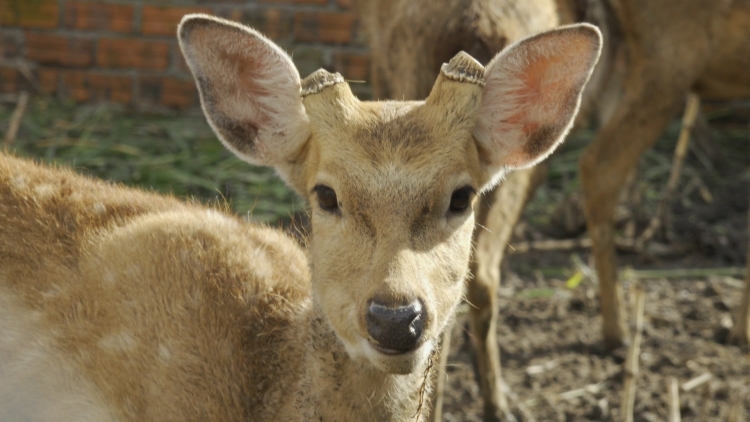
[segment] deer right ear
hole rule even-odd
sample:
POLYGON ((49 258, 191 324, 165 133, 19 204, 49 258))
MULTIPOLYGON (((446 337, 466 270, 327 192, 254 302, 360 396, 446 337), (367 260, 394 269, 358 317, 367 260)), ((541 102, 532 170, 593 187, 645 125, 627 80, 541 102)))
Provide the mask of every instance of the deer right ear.
POLYGON ((309 122, 300 94, 300 76, 289 56, 272 42, 253 29, 225 20, 201 14, 192 14, 184 17, 178 28, 179 44, 198 86, 202 106, 209 123, 225 146, 241 158, 253 164, 276 166, 282 177, 288 176, 288 166, 310 135, 309 122))
POLYGON ((586 24, 578 24, 560 28, 533 36, 517 42, 501 52, 487 65, 484 74, 484 87, 474 136, 482 152, 481 157, 493 177, 485 189, 495 184, 506 171, 532 166, 546 157, 559 145, 572 125, 580 103, 582 91, 599 57, 602 41, 601 34, 596 27, 586 24))

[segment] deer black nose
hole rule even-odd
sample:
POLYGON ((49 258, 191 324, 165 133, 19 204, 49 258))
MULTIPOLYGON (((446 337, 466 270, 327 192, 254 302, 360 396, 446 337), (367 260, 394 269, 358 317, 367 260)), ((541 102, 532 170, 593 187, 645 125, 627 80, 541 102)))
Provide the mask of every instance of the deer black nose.
POLYGON ((393 307, 371 299, 368 305, 366 318, 368 334, 377 342, 378 349, 382 352, 392 354, 405 353, 415 349, 424 329, 425 319, 421 302, 415 301, 405 306, 393 307))

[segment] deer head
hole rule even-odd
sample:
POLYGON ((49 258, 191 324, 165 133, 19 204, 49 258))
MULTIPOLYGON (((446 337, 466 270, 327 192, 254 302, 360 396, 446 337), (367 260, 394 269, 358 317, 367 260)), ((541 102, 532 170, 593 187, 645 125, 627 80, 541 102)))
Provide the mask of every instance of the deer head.
POLYGON ((204 15, 188 15, 178 29, 180 45, 198 85, 205 115, 224 145, 250 164, 274 166, 282 178, 310 203, 312 228, 309 248, 314 304, 323 314, 352 359, 368 363, 386 373, 411 373, 424 364, 460 299, 470 257, 476 195, 498 183, 506 172, 535 164, 556 149, 573 122, 583 88, 598 58, 601 40, 598 30, 590 25, 570 26, 522 40, 497 55, 485 68, 463 52, 444 65, 427 100, 416 102, 359 102, 341 76, 320 69, 302 81, 288 55, 252 28, 204 15))

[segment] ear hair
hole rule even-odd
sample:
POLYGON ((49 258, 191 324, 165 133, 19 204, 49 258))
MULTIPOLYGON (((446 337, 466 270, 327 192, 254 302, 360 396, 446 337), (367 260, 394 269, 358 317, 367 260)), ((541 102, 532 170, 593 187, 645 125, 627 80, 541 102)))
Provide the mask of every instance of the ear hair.
POLYGON ((255 30, 227 20, 200 14, 192 14, 184 17, 178 28, 178 39, 182 51, 198 85, 202 106, 209 123, 225 146, 241 158, 253 164, 275 165, 284 177, 288 161, 293 161, 295 155, 310 135, 309 125, 300 94, 300 77, 289 56, 273 43, 255 30))
POLYGON ((560 144, 571 127, 579 106, 582 91, 598 59, 601 48, 601 35, 597 27, 587 24, 577 24, 563 27, 524 39, 505 49, 488 64, 485 71, 485 86, 474 135, 488 170, 492 175, 492 182, 486 187, 491 187, 509 170, 532 166, 545 158, 560 144))

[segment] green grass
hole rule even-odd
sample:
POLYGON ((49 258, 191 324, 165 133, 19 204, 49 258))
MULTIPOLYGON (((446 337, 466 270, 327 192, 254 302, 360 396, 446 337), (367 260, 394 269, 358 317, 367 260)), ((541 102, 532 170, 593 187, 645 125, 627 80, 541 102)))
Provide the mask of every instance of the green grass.
MULTIPOLYGON (((272 169, 252 166, 238 159, 221 144, 210 129, 202 115, 197 112, 186 115, 138 115, 114 106, 85 106, 43 98, 32 98, 24 116, 17 139, 9 148, 18 155, 71 166, 83 173, 109 180, 160 192, 171 193, 179 197, 195 198, 205 202, 225 200, 236 213, 248 215, 253 220, 267 222, 288 218, 292 212, 305 210, 302 200, 279 180, 272 169)), ((13 107, 0 105, 0 134, 5 134, 13 107)))

